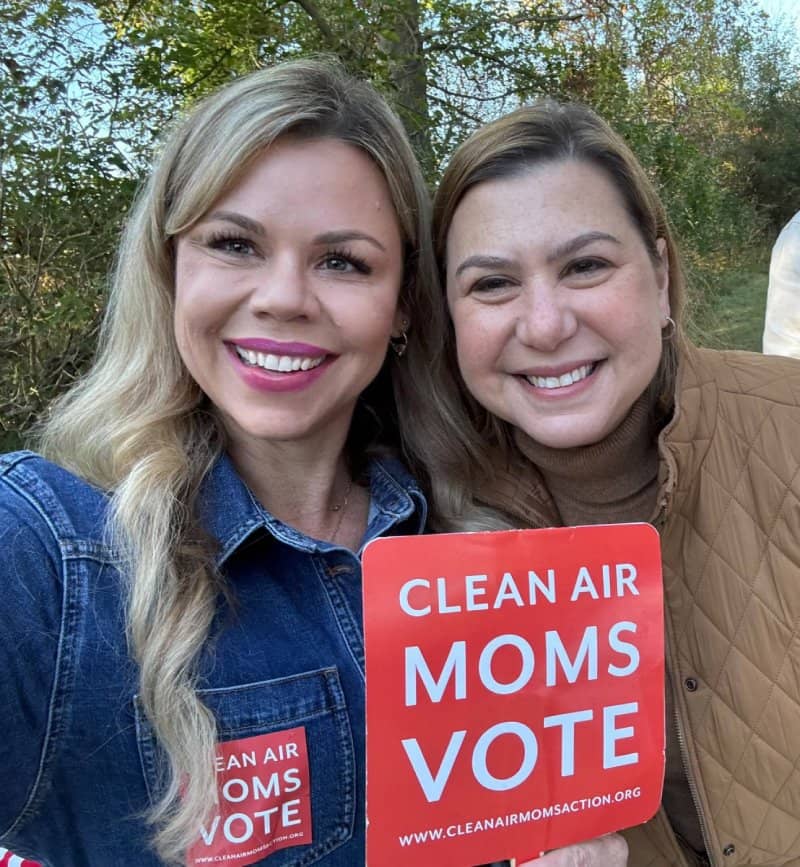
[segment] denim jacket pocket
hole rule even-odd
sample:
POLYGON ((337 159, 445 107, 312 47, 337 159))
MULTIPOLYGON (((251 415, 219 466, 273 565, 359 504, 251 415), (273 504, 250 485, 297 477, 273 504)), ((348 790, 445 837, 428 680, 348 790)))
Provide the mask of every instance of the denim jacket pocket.
MULTIPOLYGON (((313 841, 309 844, 277 850, 256 863, 274 867, 302 867, 313 864, 349 839, 353 833, 356 804, 356 768, 352 736, 343 692, 336 668, 326 668, 289 677, 217 689, 199 690, 197 694, 216 717, 219 741, 244 738, 301 727, 305 729, 309 766, 313 841)), ((134 699, 139 753, 149 796, 154 801, 162 790, 163 776, 157 741, 137 695, 134 699)))

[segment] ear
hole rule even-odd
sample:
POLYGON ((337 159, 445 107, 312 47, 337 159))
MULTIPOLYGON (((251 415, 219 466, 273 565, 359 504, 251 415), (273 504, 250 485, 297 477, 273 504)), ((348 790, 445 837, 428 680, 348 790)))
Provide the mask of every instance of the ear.
POLYGON ((671 315, 670 299, 669 294, 670 277, 669 268, 669 259, 667 249, 667 244, 665 238, 658 238, 656 241, 656 246, 660 262, 656 266, 656 271, 660 309, 665 319, 671 315))

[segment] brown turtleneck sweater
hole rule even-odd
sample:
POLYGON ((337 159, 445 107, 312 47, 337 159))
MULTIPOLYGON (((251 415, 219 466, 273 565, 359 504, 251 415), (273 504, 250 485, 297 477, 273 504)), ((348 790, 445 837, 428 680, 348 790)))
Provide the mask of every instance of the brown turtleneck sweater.
MULTIPOLYGON (((619 426, 601 442, 586 446, 564 449, 549 448, 533 440, 517 428, 514 434, 515 443, 525 461, 497 474, 491 491, 482 491, 480 499, 529 524, 539 525, 537 521, 557 510, 559 522, 565 526, 646 521, 654 522, 657 512, 658 478, 659 461, 657 439, 660 426, 655 418, 654 405, 649 393, 645 391, 619 426), (537 471, 552 499, 551 503, 531 499, 531 478, 537 471), (527 465, 527 472, 519 471, 527 465)), ((676 832, 699 857, 705 849, 702 833, 683 764, 676 726, 670 683, 666 691, 666 722, 667 744, 663 805, 676 832)))
POLYGON ((615 430, 599 443, 574 448, 560 449, 543 446, 518 429, 514 436, 516 444, 523 455, 538 468, 558 510, 562 523, 566 526, 605 523, 619 523, 652 520, 655 510, 658 487, 658 457, 656 439, 658 433, 649 399, 645 393, 634 405, 628 415, 615 430))

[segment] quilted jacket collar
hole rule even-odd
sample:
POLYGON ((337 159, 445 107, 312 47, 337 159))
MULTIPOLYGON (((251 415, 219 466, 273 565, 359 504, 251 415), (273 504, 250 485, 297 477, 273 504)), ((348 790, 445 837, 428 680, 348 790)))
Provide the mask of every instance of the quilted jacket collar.
POLYGON ((716 422, 718 398, 717 386, 710 369, 713 365, 714 356, 702 357, 705 353, 686 340, 679 365, 675 395, 675 405, 672 417, 658 436, 659 466, 659 480, 658 511, 652 523, 660 529, 669 511, 673 497, 679 482, 691 480, 699 470, 708 449, 716 422))

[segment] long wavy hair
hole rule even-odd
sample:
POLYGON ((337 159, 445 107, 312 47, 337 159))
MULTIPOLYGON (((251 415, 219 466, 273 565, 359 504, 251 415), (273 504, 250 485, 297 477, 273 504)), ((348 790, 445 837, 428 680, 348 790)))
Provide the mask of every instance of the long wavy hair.
POLYGON ((110 494, 110 529, 127 578, 127 627, 130 652, 139 668, 139 699, 166 756, 167 786, 147 816, 154 826, 154 845, 163 861, 180 864, 215 802, 215 720, 197 694, 197 663, 226 583, 213 567, 213 541, 206 538, 197 520, 196 502, 201 481, 225 447, 225 434, 208 401, 182 364, 173 333, 175 236, 191 227, 273 142, 283 137, 341 140, 367 153, 385 175, 405 244, 405 268, 399 303, 410 319, 408 352, 399 360, 389 353, 380 374, 361 397, 346 448, 353 463, 372 449, 398 448, 409 425, 417 441, 436 425, 421 407, 408 409, 424 391, 426 407, 435 405, 443 383, 433 377, 424 348, 443 331, 445 315, 435 288, 437 276, 430 243, 430 209, 427 189, 401 123, 373 88, 349 76, 332 60, 308 60, 282 64, 241 77, 201 102, 173 131, 135 203, 122 239, 96 361, 88 374, 55 404, 40 436, 42 453, 110 494))
MULTIPOLYGON (((654 263, 662 264, 656 240, 664 238, 669 276, 669 299, 675 332, 664 341, 660 363, 652 384, 659 413, 668 414, 673 402, 679 352, 684 339, 683 322, 685 283, 680 256, 662 203, 651 180, 623 139, 598 115, 586 105, 543 100, 517 110, 477 130, 454 152, 434 198, 434 242, 442 286, 446 285, 446 251, 448 234, 455 213, 466 192, 479 184, 520 175, 542 163, 574 159, 597 167, 613 182, 654 263)), ((428 448, 413 458, 424 463, 433 492, 434 524, 440 530, 495 529, 509 526, 507 518, 481 504, 473 493, 486 479, 487 468, 512 465, 514 453, 510 426, 480 405, 468 391, 458 371, 455 336, 452 321, 448 318, 438 342, 443 348, 442 366, 449 386, 454 380, 460 397, 456 411, 450 410, 444 422, 450 427, 447 449, 428 448)))

